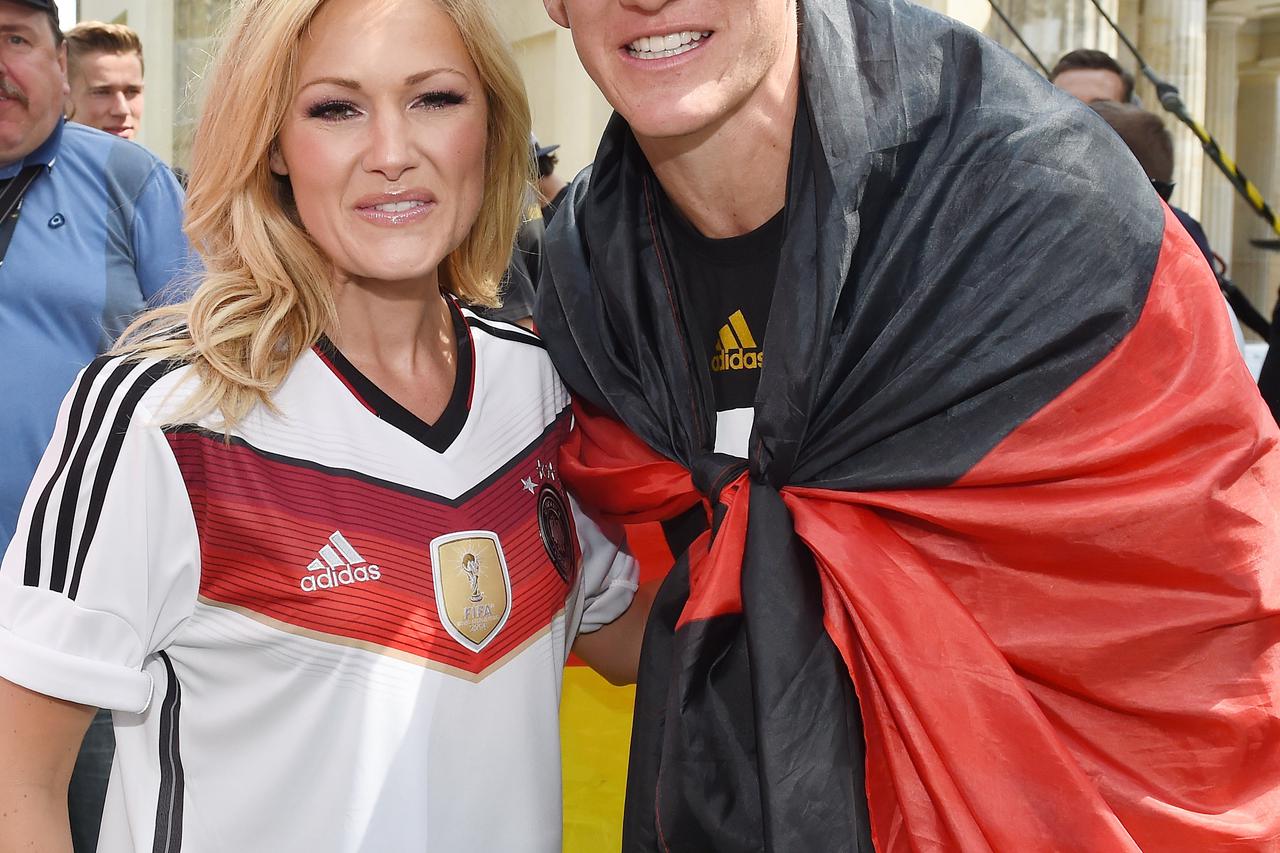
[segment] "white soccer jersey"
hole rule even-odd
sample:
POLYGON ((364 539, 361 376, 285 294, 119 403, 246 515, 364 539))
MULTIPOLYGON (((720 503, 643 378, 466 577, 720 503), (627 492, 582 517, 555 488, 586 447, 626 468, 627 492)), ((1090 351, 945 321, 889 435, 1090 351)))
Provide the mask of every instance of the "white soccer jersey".
POLYGON ((279 412, 257 407, 226 441, 214 423, 164 425, 195 381, 191 368, 103 357, 86 369, 66 400, 0 571, 0 676, 47 695, 113 710, 118 743, 99 849, 104 853, 398 851, 560 851, 561 831, 558 713, 561 672, 572 636, 615 619, 630 603, 636 580, 634 562, 569 502, 555 471, 557 449, 570 429, 568 398, 537 338, 511 325, 484 322, 454 307, 460 361, 453 396, 441 418, 430 427, 396 404, 325 342, 301 358, 273 398, 279 412))

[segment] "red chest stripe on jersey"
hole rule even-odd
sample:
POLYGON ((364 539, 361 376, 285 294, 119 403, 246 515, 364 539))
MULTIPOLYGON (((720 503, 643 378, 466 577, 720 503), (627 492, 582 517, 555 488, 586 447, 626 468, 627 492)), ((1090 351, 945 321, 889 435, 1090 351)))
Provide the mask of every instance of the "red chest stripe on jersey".
POLYGON ((538 463, 552 463, 570 427, 567 413, 502 469, 455 501, 408 488, 265 453, 240 442, 226 444, 221 437, 195 431, 173 430, 166 435, 189 491, 200 537, 201 561, 200 597, 209 602, 303 633, 479 675, 542 632, 564 607, 569 588, 549 559, 539 534, 536 497, 526 482, 543 483, 538 463), (446 632, 437 613, 429 543, 438 536, 468 529, 495 532, 503 548, 511 583, 510 617, 492 641, 478 653, 465 649, 446 632), (324 574, 330 585, 318 587, 313 582, 324 574))

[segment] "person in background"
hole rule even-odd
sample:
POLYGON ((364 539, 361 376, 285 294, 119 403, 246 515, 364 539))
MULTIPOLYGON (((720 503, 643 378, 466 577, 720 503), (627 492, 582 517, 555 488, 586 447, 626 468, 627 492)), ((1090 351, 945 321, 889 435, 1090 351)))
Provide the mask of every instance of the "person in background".
POLYGON ((144 62, 142 45, 137 33, 127 25, 90 21, 78 24, 66 32, 68 76, 70 95, 67 117, 72 120, 126 139, 134 139, 140 128, 144 105, 144 62))
POLYGON ((469 306, 480 316, 487 320, 513 324, 529 329, 533 328, 532 317, 536 286, 536 277, 543 230, 541 220, 536 217, 522 221, 520 225, 507 268, 500 281, 497 293, 499 305, 473 304, 469 306))
POLYGON ((564 179, 555 172, 559 160, 555 153, 560 146, 556 144, 542 146, 535 136, 531 136, 532 148, 537 167, 537 189, 539 196, 543 223, 549 223, 557 208, 564 198, 568 185, 564 179))
MULTIPOLYGON (((7 547, 15 531, 21 502, 53 431, 60 402, 79 370, 107 348, 140 310, 157 299, 180 299, 180 288, 170 286, 190 270, 190 251, 182 230, 182 193, 169 169, 144 148, 63 119, 68 92, 67 49, 53 0, 0 0, 0 86, 5 97, 0 105, 0 258, 0 395, 0 431, 6 447, 0 458, 0 551, 7 547)), ((111 717, 103 713, 91 725, 69 789, 70 820, 77 853, 93 851, 112 756, 111 717)))
POLYGON ((544 188, 556 185, 563 187, 564 183, 550 173, 554 166, 554 152, 559 145, 541 147, 532 132, 530 138, 532 157, 537 166, 539 176, 531 193, 536 192, 536 203, 527 204, 516 238, 511 259, 499 289, 501 305, 497 307, 475 306, 476 312, 487 319, 512 323, 528 328, 533 328, 532 316, 536 290, 541 274, 542 245, 545 233, 545 226, 554 207, 545 204, 544 188))
POLYGON ((1049 79, 1054 85, 1086 103, 1101 100, 1129 103, 1134 101, 1134 79, 1132 74, 1126 70, 1112 57, 1103 51, 1092 49, 1078 49, 1063 55, 1050 72, 1049 79))
MULTIPOLYGON (((1174 214, 1190 236, 1212 270, 1214 266, 1214 254, 1201 224, 1185 211, 1170 202, 1173 192, 1174 148, 1171 133, 1155 114, 1136 105, 1106 100, 1095 100, 1088 104, 1120 137, 1148 176, 1154 189, 1170 207, 1174 214)), ((1242 328, 1232 308, 1227 304, 1227 312, 1238 347, 1243 354, 1245 342, 1242 328)))

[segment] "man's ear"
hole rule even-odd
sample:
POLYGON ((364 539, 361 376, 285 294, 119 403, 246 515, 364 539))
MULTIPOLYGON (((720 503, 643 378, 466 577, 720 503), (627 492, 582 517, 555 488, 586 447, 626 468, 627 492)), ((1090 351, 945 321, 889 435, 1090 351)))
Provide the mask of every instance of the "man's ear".
POLYGON ((269 167, 272 172, 279 176, 287 176, 289 172, 287 165, 281 153, 277 142, 273 142, 270 147, 269 152, 269 167))
POLYGON ((566 29, 570 27, 568 16, 565 9, 564 0, 543 0, 547 12, 554 22, 566 29))
POLYGON ((69 98, 71 89, 69 84, 68 63, 68 46, 65 40, 58 47, 57 53, 58 55, 57 61, 62 77, 62 92, 64 99, 69 98))

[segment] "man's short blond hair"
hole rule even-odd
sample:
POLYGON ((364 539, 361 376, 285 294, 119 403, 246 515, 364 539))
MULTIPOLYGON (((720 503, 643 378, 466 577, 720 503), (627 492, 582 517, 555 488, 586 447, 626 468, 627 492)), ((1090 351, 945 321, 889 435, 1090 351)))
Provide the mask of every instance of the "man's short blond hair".
POLYGON ((126 25, 93 21, 80 23, 64 33, 68 48, 69 71, 73 73, 77 70, 80 58, 93 53, 127 54, 132 53, 137 55, 141 66, 145 69, 142 43, 136 31, 126 25))

